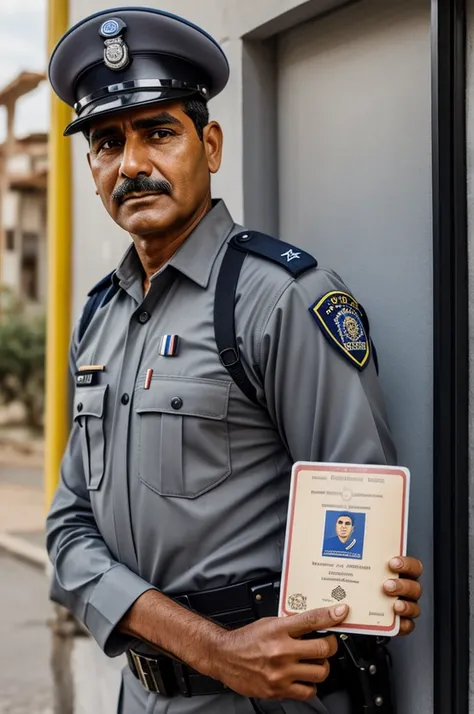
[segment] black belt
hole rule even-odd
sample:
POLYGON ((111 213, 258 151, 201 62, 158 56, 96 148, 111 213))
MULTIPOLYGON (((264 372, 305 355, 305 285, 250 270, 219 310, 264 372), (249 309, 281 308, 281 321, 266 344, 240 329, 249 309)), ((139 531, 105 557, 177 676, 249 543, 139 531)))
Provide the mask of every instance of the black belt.
MULTIPOLYGON (((340 645, 338 654, 331 658, 331 669, 328 679, 317 687, 319 697, 341 690, 349 690, 354 713, 375 714, 394 714, 394 707, 391 700, 388 663, 386 650, 374 637, 369 638, 340 635, 340 645)), ((223 588, 173 597, 176 602, 229 629, 241 627, 263 617, 272 617, 277 615, 280 575, 275 574, 264 579, 253 580, 223 588)), ((131 671, 147 691, 170 697, 178 694, 187 697, 221 693, 231 691, 221 682, 201 674, 186 664, 143 644, 139 651, 131 650, 126 654, 131 671)))
POLYGON ((158 693, 167 698, 179 694, 185 697, 198 696, 208 694, 217 694, 225 691, 229 691, 223 683, 201 674, 185 664, 164 655, 150 656, 139 654, 131 650, 127 652, 128 663, 132 672, 148 692, 158 693))
MULTIPOLYGON (((173 600, 203 616, 207 617, 230 630, 243 626, 263 617, 275 616, 277 612, 280 578, 280 574, 262 579, 253 580, 226 587, 186 595, 174 596, 173 600)), ((179 694, 186 697, 221 693, 229 690, 224 684, 200 673, 189 666, 171 657, 144 647, 145 653, 132 650, 127 652, 128 663, 133 674, 149 692, 155 692, 167 697, 179 694)))

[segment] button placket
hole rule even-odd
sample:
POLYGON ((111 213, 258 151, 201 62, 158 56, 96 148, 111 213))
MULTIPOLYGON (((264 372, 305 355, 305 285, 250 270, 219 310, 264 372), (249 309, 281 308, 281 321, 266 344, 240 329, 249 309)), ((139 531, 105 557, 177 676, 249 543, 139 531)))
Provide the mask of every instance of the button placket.
POLYGON ((140 360, 148 329, 140 329, 150 319, 151 314, 147 312, 147 320, 142 324, 138 318, 146 311, 142 311, 131 317, 122 354, 122 365, 117 386, 116 409, 114 414, 112 462, 111 469, 117 482, 117 487, 113 491, 113 504, 116 523, 120 523, 120 527, 115 529, 117 548, 120 558, 132 563, 137 561, 132 524, 127 499, 123 499, 123 493, 129 490, 129 471, 122 466, 127 463, 128 451, 130 405, 132 400, 133 386, 136 382, 140 360))

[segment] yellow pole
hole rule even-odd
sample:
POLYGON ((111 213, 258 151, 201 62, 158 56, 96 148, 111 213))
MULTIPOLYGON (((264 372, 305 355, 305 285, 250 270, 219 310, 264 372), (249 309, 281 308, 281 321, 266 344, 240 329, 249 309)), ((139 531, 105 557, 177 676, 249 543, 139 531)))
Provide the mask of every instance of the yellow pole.
MULTIPOLYGON (((68 348, 70 336, 71 264, 72 227, 71 222, 71 168, 69 140, 63 137, 63 131, 70 119, 70 109, 51 92, 51 124, 49 150, 48 216, 48 297, 46 363, 45 474, 45 486, 46 506, 50 505, 58 481, 60 464, 67 440, 69 428, 68 409, 68 348)), ((50 54, 59 38, 68 28, 69 0, 48 0, 48 45, 50 54)))

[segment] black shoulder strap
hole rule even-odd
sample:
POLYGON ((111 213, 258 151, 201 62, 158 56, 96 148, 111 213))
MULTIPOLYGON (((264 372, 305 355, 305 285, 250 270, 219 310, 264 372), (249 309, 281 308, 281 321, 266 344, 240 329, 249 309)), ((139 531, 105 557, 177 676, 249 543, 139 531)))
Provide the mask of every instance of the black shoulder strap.
POLYGON ((247 253, 256 255, 279 264, 296 278, 306 271, 317 266, 317 261, 309 254, 279 240, 258 232, 248 231, 235 236, 230 240, 220 268, 216 286, 214 310, 214 326, 216 342, 221 362, 239 388, 253 403, 258 404, 256 390, 248 377, 242 364, 235 334, 235 298, 240 272, 247 253))
POLYGON ((241 361, 235 333, 235 321, 234 317, 235 295, 241 268, 246 256, 245 252, 238 252, 229 245, 223 259, 217 281, 216 287, 214 309, 214 328, 217 347, 221 362, 239 388, 253 403, 258 404, 255 388, 248 378, 241 361))
POLYGON ((88 300, 85 305, 81 316, 78 328, 78 342, 81 341, 94 315, 101 305, 108 301, 106 298, 110 299, 115 291, 111 290, 113 287, 113 282, 112 278, 115 271, 112 271, 94 286, 88 293, 88 300))

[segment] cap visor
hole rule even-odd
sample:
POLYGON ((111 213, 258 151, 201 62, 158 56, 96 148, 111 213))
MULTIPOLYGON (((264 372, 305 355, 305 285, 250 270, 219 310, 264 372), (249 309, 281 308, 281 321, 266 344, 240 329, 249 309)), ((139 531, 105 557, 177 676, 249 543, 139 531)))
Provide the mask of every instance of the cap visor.
POLYGON ((91 105, 87 107, 83 115, 79 117, 69 124, 64 131, 63 136, 69 136, 85 130, 90 124, 96 120, 101 120, 107 116, 126 112, 138 107, 167 102, 178 101, 198 93, 194 91, 171 89, 152 92, 146 92, 124 93, 91 105))

